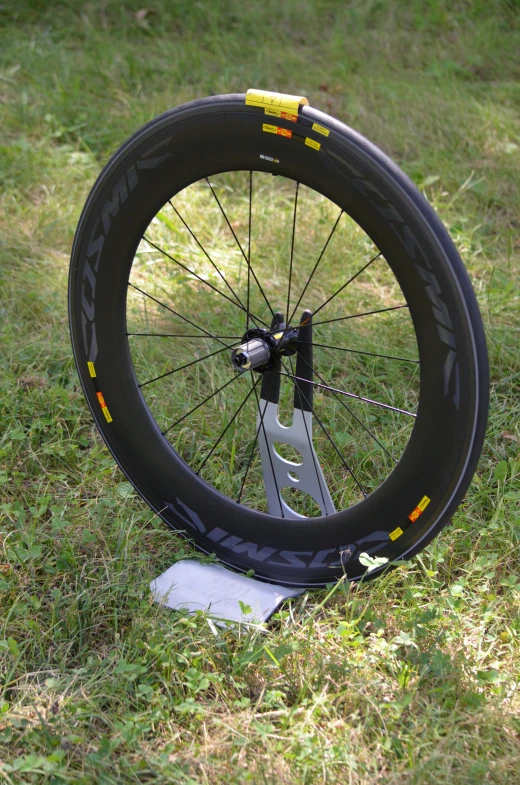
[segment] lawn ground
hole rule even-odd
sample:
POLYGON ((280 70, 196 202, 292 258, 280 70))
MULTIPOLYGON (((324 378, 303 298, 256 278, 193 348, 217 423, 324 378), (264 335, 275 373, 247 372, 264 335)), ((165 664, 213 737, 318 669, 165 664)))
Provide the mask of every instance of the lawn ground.
POLYGON ((246 783, 383 785, 513 785, 520 782, 520 263, 520 42, 518 1, 448 0, 311 0, 253 3, 220 0, 140 2, 9 1, 0 5, 0 159, 2 235, 0 241, 0 534, 3 551, 0 568, 0 775, 8 783, 246 783), (374 583, 354 589, 345 585, 304 595, 279 612, 264 629, 216 630, 203 615, 191 618, 159 608, 150 601, 148 582, 176 559, 194 554, 188 543, 170 534, 133 492, 94 430, 77 381, 68 337, 66 295, 68 259, 76 223, 90 187, 108 156, 139 126, 167 108, 199 96, 245 90, 252 86, 298 94, 360 131, 391 155, 427 196, 445 222, 469 270, 485 322, 491 366, 491 412, 485 448, 471 488, 451 524, 423 554, 374 583))

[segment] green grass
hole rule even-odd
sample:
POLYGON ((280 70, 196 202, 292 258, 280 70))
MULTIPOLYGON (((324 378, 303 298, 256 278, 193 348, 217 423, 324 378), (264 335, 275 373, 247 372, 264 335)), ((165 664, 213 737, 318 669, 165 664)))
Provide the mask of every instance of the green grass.
POLYGON ((7 783, 310 783, 479 785, 520 783, 520 585, 518 574, 520 543, 520 297, 519 243, 520 119, 519 3, 439 0, 320 2, 155 2, 143 19, 140 3, 33 2, 0 5, 1 195, 3 213, 0 246, 1 368, 0 489, 1 493, 0 772, 7 783), (80 391, 71 356, 66 319, 66 274, 73 233, 89 188, 109 154, 139 125, 171 106, 205 94, 244 90, 251 86, 307 95, 310 103, 346 121, 392 155, 434 204, 462 253, 483 311, 491 360, 492 406, 485 448, 475 479, 453 522, 420 557, 374 583, 308 594, 292 602, 262 630, 216 630, 201 616, 189 618, 151 604, 148 582, 176 559, 194 554, 188 543, 173 536, 134 495, 95 432, 80 391))

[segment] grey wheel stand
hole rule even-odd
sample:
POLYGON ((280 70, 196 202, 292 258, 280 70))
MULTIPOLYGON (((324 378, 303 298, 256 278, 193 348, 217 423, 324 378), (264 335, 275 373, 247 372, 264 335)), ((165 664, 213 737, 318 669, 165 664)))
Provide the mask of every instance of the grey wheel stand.
MULTIPOLYGON (((273 367, 263 373, 256 428, 269 514, 285 518, 306 518, 288 504, 280 492, 285 488, 304 488, 319 507, 323 515, 334 514, 335 508, 313 445, 312 382, 312 312, 304 311, 298 330, 293 419, 290 426, 281 425, 278 416, 281 362, 278 358, 273 367), (276 448, 276 444, 285 444, 294 448, 300 455, 300 462, 290 461, 281 456, 276 448)), ((299 596, 304 590, 292 589, 264 582, 236 573, 218 564, 205 564, 188 559, 176 563, 151 583, 151 591, 157 601, 171 608, 184 608, 192 612, 201 610, 218 619, 239 622, 265 622, 286 598, 299 596)), ((246 372, 264 361, 268 353, 263 341, 253 338, 233 351, 232 361, 237 371, 246 372)), ((280 341, 286 329, 282 314, 276 314, 271 329, 281 331, 273 336, 280 341)))
MULTIPOLYGON (((281 492, 284 488, 303 489, 319 507, 323 515, 330 515, 336 511, 320 464, 313 445, 313 434, 312 311, 305 310, 302 315, 298 331, 296 369, 294 381, 294 408, 291 426, 281 424, 278 417, 281 360, 277 359, 272 370, 263 373, 257 424, 258 441, 269 514, 294 519, 306 517, 292 508, 283 497, 281 492), (288 445, 296 450, 300 457, 298 462, 290 461, 281 456, 275 447, 276 443, 288 445)), ((281 335, 286 328, 282 314, 276 314, 271 329, 279 328, 281 335)), ((288 345, 292 336, 287 335, 288 345)))

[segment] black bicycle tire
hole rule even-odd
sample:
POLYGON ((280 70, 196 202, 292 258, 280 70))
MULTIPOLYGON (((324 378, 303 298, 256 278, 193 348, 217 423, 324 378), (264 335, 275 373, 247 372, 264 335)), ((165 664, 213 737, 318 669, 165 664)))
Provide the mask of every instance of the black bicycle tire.
MULTIPOLYGON (((291 585, 323 585, 346 573, 349 580, 361 577, 366 571, 357 558, 362 550, 395 559, 407 559, 422 549, 447 523, 460 502, 473 475, 483 443, 488 409, 488 368, 484 333, 478 307, 467 273, 452 242, 435 212, 407 177, 381 151, 347 126, 315 109, 303 107, 298 118, 299 132, 319 145, 321 150, 299 146, 287 168, 275 173, 290 172, 298 155, 316 155, 311 164, 326 170, 328 178, 351 188, 358 176, 356 198, 360 203, 371 196, 375 207, 365 209, 393 211, 394 220, 386 219, 385 232, 391 227, 402 247, 424 259, 425 248, 433 254, 423 269, 422 306, 428 305, 433 316, 429 329, 433 337, 444 332, 444 347, 457 352, 450 365, 460 364, 458 421, 466 443, 449 478, 443 478, 448 490, 435 499, 412 527, 405 522, 423 494, 419 489, 412 498, 391 501, 397 507, 388 517, 387 535, 404 526, 403 539, 371 541, 355 535, 351 520, 327 521, 328 529, 335 528, 336 539, 324 537, 322 518, 303 524, 283 520, 284 532, 266 533, 265 514, 242 508, 239 528, 230 526, 228 513, 222 515, 226 528, 208 524, 208 510, 178 497, 167 499, 152 492, 129 458, 124 434, 105 419, 96 393, 110 389, 110 407, 112 414, 119 410, 108 375, 116 365, 114 353, 126 351, 113 308, 101 306, 112 302, 110 294, 100 296, 113 229, 116 225, 119 245, 124 234, 129 248, 133 247, 141 227, 136 225, 128 240, 130 209, 143 212, 143 231, 150 208, 142 209, 153 187, 157 187, 156 168, 149 164, 157 159, 171 173, 171 157, 188 161, 194 128, 214 143, 231 135, 239 158, 249 163, 266 145, 283 159, 292 148, 289 140, 262 137, 263 109, 246 106, 243 94, 200 99, 167 112, 138 130, 109 161, 96 182, 82 212, 72 250, 69 286, 69 309, 73 349, 82 385, 94 418, 111 452, 138 492, 171 528, 185 531, 203 551, 215 552, 221 560, 240 570, 253 569, 258 577, 291 585), (99 343, 95 379, 89 374, 87 362, 93 347, 86 337, 90 315, 98 307, 102 309, 94 318, 107 322, 95 335, 111 336, 111 345, 99 343), (429 283, 423 277, 430 273, 445 286, 429 283), (329 132, 326 138, 312 127, 315 123, 329 132), (295 541, 305 545, 297 552, 290 547, 295 541), (251 151, 243 149, 246 130, 251 151), (136 189, 144 181, 145 191, 136 189), (217 528, 222 535, 211 537, 217 528), (467 408, 461 413, 462 398, 467 408), (184 133, 184 149, 179 140, 184 133), (254 540, 251 532, 261 532, 254 540)), ((221 495, 197 477, 213 511, 221 495)), ((256 169, 272 172, 276 164, 255 158, 256 169)), ((126 288, 123 270, 111 288, 126 288)), ((294 128, 291 123, 278 120, 279 127, 294 128)), ((446 383, 453 398, 452 376, 446 383)), ((433 471, 443 473, 437 464, 433 471)))

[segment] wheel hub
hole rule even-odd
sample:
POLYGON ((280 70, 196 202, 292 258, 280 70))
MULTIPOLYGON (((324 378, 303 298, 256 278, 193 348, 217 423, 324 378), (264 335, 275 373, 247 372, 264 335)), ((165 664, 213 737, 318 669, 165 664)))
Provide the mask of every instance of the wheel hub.
POLYGON ((280 327, 280 331, 268 330, 264 328, 254 328, 247 331, 242 338, 242 343, 231 351, 231 362, 235 370, 242 372, 254 370, 261 373, 272 370, 278 357, 293 355, 298 338, 298 328, 288 328, 280 327))

